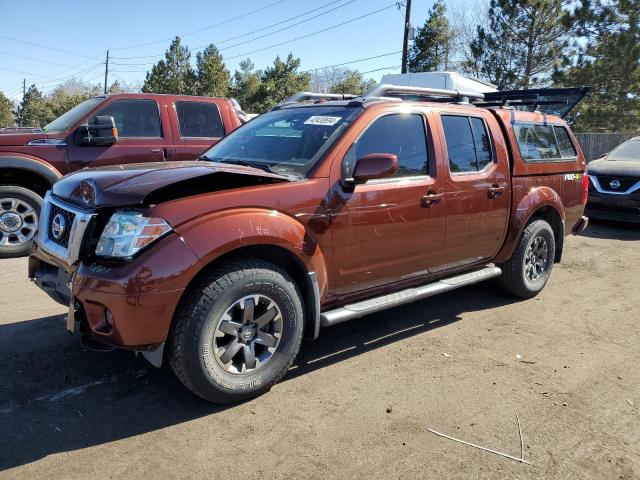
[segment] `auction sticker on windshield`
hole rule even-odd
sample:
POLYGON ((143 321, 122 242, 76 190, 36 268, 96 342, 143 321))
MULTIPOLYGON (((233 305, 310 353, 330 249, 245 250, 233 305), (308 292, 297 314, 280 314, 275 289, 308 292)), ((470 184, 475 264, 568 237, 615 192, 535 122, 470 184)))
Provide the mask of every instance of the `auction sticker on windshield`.
POLYGON ((333 126, 342 119, 342 117, 336 116, 312 116, 303 123, 308 125, 312 125, 333 126))

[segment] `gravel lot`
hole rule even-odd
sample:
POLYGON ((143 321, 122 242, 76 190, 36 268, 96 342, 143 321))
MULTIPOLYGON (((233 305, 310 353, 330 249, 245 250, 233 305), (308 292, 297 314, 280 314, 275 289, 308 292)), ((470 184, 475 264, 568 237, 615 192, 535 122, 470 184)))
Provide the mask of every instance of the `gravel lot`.
POLYGON ((549 286, 535 300, 515 301, 485 283, 321 331, 320 341, 304 344, 302 354, 284 381, 263 397, 235 407, 219 408, 194 398, 166 369, 157 370, 129 352, 96 353, 83 350, 64 330, 64 310, 26 280, 26 259, 0 261, 0 478, 321 478, 640 478, 640 227, 598 223, 590 226, 584 236, 567 239, 563 263, 555 266, 549 286), (436 436, 428 428, 518 457, 520 448, 516 412, 521 421, 527 465, 436 436))

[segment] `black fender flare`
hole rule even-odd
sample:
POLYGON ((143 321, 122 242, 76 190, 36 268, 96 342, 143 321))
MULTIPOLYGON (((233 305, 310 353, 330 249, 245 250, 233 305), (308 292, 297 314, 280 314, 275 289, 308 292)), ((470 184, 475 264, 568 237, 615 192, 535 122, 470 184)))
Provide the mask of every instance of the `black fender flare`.
POLYGON ((52 166, 41 160, 24 156, 15 155, 4 155, 0 154, 0 171, 5 168, 9 168, 27 171, 37 175, 42 178, 52 186, 56 181, 62 177, 62 174, 52 166))

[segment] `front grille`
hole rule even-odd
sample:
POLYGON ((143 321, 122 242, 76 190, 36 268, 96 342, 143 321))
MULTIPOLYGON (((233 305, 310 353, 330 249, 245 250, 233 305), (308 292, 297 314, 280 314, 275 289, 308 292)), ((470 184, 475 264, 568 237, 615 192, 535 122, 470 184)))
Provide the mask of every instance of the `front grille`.
POLYGON ((70 235, 75 217, 75 213, 69 211, 54 204, 51 204, 50 215, 49 215, 47 236, 53 242, 63 247, 68 248, 70 235), (64 221, 64 227, 58 239, 54 233, 54 220, 59 214, 64 221))
POLYGON ((626 177, 606 176, 602 176, 598 175, 597 177, 600 184, 601 189, 605 191, 616 192, 625 192, 639 181, 640 181, 640 178, 636 177, 626 177), (615 181, 619 182, 621 184, 616 188, 612 188, 611 183, 615 181))

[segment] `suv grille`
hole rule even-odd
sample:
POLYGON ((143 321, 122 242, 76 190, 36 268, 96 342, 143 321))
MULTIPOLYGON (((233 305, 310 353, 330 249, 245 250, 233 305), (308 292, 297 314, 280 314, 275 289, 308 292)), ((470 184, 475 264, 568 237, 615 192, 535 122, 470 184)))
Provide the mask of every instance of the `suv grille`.
POLYGON ((598 175, 597 177, 599 181, 601 189, 605 191, 618 192, 625 192, 639 181, 640 181, 640 178, 630 177, 603 176, 598 175), (611 183, 616 181, 620 184, 617 188, 612 188, 611 183))
POLYGON ((51 241, 63 247, 67 248, 69 244, 69 240, 72 227, 75 217, 75 213, 66 210, 54 204, 51 205, 51 210, 48 222, 48 230, 47 235, 51 241), (57 222, 54 228, 54 221, 59 215, 63 222, 64 223, 57 222), (60 232, 57 237, 56 232, 60 232))

